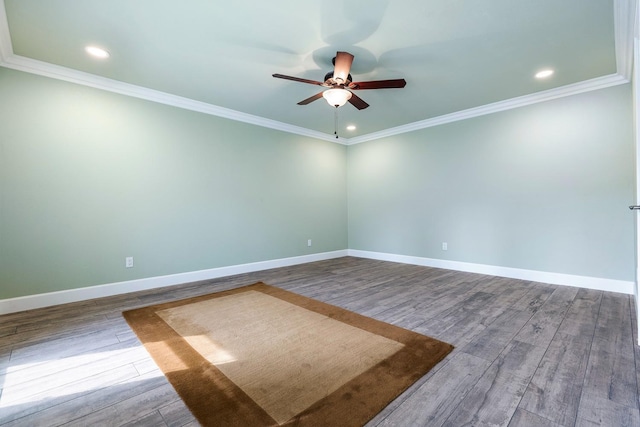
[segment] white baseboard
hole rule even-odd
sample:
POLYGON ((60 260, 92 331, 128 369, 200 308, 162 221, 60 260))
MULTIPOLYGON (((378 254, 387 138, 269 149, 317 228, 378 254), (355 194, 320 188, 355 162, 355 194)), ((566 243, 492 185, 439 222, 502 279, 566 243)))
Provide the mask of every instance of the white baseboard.
POLYGON ((0 300, 0 315, 50 306, 110 296, 186 283, 235 275, 325 260, 347 256, 347 250, 336 251, 244 264, 210 269, 120 282, 27 296, 0 300))
POLYGON ((467 272, 511 278, 557 285, 570 286, 634 295, 635 282, 610 279, 590 277, 538 271, 471 263, 392 254, 355 250, 347 250, 350 256, 424 266, 467 272))
POLYGON ((635 282, 563 274, 461 262, 349 249, 238 265, 120 282, 0 300, 0 315, 50 306, 98 298, 204 280, 208 280, 235 275, 349 256, 439 268, 539 282, 557 285, 563 285, 635 295, 635 282))

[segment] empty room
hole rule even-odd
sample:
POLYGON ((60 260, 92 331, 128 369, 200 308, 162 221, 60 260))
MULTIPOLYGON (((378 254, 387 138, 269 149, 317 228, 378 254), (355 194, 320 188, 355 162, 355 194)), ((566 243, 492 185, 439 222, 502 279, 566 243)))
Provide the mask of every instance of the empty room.
POLYGON ((145 0, 0 0, 0 426, 536 426, 640 426, 640 347, 638 343, 638 233, 640 222, 640 85, 637 0, 377 0, 236 2, 145 0))

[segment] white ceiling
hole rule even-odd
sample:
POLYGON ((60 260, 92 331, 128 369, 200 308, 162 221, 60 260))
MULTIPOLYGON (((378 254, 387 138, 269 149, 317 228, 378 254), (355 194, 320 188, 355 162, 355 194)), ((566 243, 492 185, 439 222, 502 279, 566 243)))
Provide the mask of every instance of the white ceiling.
POLYGON ((271 77, 274 72, 320 81, 332 68, 331 59, 339 49, 355 55, 351 73, 355 81, 406 78, 405 89, 363 90, 356 93, 371 106, 361 111, 348 104, 338 110, 340 142, 352 143, 593 89, 627 82, 631 73, 633 26, 636 0, 339 0, 334 2, 282 0, 222 2, 207 0, 5 0, 0 8, 0 65, 278 129, 334 141, 334 109, 321 99, 302 107, 295 103, 321 91, 320 87, 271 77), (86 55, 84 47, 90 44, 101 46, 112 54, 108 60, 97 60, 86 55), (544 68, 554 68, 555 74, 547 80, 534 79, 534 73, 544 68), (354 132, 343 130, 348 123, 358 126, 354 132))

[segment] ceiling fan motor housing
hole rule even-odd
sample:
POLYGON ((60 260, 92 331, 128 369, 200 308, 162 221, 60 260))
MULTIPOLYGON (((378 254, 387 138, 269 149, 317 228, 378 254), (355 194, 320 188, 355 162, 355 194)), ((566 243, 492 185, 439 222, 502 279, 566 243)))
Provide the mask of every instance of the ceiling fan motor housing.
POLYGON ((325 75, 324 80, 326 86, 344 85, 345 86, 349 84, 353 81, 351 74, 348 74, 347 81, 343 82, 337 81, 333 79, 334 72, 330 71, 325 75))

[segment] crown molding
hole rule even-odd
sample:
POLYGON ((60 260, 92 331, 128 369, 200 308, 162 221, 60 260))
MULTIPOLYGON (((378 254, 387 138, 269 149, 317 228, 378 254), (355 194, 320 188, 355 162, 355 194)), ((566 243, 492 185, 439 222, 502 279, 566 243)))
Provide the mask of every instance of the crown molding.
POLYGON ((312 130, 218 106, 195 100, 115 80, 37 60, 20 56, 13 53, 11 38, 4 0, 0 0, 0 66, 16 70, 69 82, 124 95, 198 112, 254 125, 340 144, 346 144, 344 140, 336 141, 335 136, 312 130))
POLYGON ((635 25, 638 6, 638 0, 614 0, 615 47, 617 74, 597 78, 545 91, 493 103, 411 123, 352 138, 336 138, 332 135, 270 119, 143 87, 16 55, 13 52, 4 0, 0 0, 0 66, 95 88, 107 91, 206 114, 343 145, 352 145, 453 122, 494 113, 572 95, 626 83, 630 81, 633 64, 633 45, 635 32, 638 30, 635 25))
POLYGON ((11 54, 8 58, 3 58, 2 66, 16 70, 52 78, 145 100, 228 119, 294 134, 335 142, 335 136, 269 119, 179 96, 115 80, 20 56, 11 54))
POLYGON ((540 92, 493 103, 420 121, 349 139, 347 146, 409 132, 490 114, 569 96, 622 84, 628 83, 630 81, 616 73, 611 75, 597 78, 540 92))

